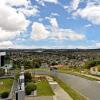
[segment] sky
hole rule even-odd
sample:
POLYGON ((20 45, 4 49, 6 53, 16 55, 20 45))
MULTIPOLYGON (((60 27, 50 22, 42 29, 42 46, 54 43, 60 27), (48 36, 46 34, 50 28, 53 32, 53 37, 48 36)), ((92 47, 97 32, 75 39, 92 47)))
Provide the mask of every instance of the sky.
POLYGON ((0 0, 0 49, 6 49, 10 48, 19 49, 33 49, 37 48, 56 49, 74 49, 78 48, 83 49, 89 49, 100 48, 100 0, 0 0))

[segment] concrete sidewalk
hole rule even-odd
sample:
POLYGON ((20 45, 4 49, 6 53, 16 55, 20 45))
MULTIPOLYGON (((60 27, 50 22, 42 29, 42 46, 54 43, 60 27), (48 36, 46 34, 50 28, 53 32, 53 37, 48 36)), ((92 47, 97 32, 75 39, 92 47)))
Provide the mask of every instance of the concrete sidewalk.
POLYGON ((94 79, 100 80, 100 77, 98 76, 93 75, 91 74, 87 74, 76 72, 74 72, 74 73, 86 76, 87 77, 96 78, 94 79))
POLYGON ((88 77, 94 78, 100 80, 100 77, 98 76, 90 75, 86 74, 82 74, 88 77))
POLYGON ((74 100, 61 88, 57 82, 52 79, 54 78, 48 77, 47 78, 47 79, 52 89, 55 94, 53 97, 54 100, 74 100))
POLYGON ((53 97, 51 96, 43 96, 35 97, 31 97, 27 96, 26 98, 25 96, 25 100, 53 100, 53 97))

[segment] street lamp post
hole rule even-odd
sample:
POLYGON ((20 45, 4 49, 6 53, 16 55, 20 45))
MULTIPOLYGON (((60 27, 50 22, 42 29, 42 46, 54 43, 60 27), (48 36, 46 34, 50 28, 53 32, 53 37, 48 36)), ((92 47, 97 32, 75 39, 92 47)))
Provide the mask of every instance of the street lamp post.
POLYGON ((25 92, 24 79, 24 66, 21 66, 21 70, 20 75, 18 81, 18 87, 16 93, 16 100, 25 100, 25 92))

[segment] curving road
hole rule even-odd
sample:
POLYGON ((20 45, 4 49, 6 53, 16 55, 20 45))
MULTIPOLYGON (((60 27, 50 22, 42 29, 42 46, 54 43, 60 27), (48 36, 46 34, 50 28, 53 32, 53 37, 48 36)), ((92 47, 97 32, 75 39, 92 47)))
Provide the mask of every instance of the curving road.
POLYGON ((100 83, 97 83, 99 82, 89 80, 76 76, 63 73, 56 72, 52 72, 45 70, 36 70, 35 73, 38 74, 44 74, 55 75, 56 76, 63 81, 71 86, 71 87, 79 92, 85 96, 90 100, 100 100, 100 83))

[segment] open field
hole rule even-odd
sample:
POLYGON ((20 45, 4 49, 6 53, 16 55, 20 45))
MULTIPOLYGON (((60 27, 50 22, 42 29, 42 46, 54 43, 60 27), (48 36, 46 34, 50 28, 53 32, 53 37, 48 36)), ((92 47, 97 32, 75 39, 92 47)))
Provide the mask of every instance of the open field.
POLYGON ((10 92, 11 86, 12 88, 13 80, 12 78, 7 78, 5 79, 0 79, 0 93, 7 91, 10 92))

